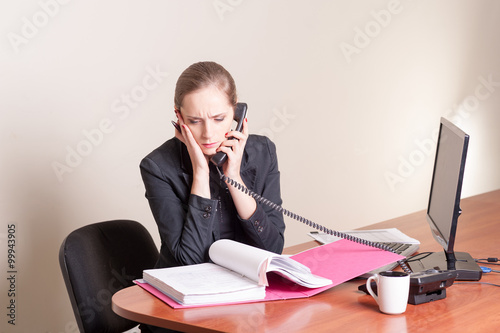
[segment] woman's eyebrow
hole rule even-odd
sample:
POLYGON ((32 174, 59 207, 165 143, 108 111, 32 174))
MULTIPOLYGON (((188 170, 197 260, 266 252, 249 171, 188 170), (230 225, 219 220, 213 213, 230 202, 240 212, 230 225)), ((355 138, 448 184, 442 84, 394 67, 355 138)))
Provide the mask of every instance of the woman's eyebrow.
MULTIPOLYGON (((208 117, 212 119, 227 115, 227 112, 225 112, 215 115, 208 117)), ((186 115, 187 118, 199 120, 203 119, 203 117, 199 117, 195 116, 186 115)))
POLYGON ((210 117, 211 118, 217 118, 223 116, 224 116, 228 113, 226 112, 224 112, 210 117))

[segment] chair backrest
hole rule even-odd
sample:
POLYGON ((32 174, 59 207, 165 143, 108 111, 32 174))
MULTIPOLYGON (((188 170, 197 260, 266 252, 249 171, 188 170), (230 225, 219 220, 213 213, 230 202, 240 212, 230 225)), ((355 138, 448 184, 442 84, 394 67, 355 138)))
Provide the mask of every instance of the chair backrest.
POLYGON ((114 220, 87 225, 70 233, 62 243, 59 254, 60 266, 80 331, 85 333, 116 332, 122 332, 134 327, 137 323, 127 320, 115 314, 111 308, 111 298, 114 293, 126 287, 133 285, 133 279, 142 278, 142 270, 153 268, 158 257, 158 250, 151 236, 145 227, 138 222, 127 220, 114 220))

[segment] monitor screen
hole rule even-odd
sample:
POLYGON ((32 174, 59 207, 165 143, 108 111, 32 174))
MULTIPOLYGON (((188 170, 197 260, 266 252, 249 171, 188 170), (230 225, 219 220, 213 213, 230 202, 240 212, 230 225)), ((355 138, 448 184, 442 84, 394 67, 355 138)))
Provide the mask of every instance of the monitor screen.
POLYGON ((467 134, 446 119, 441 118, 440 126, 428 205, 427 212, 427 220, 434 237, 443 248, 444 252, 423 253, 415 256, 408 260, 408 264, 413 272, 418 272, 430 270, 454 270, 457 275, 456 280, 481 280, 482 270, 469 253, 454 251, 458 220, 461 213, 460 202, 464 170, 469 138, 467 134))
POLYGON ((442 117, 440 124, 440 128, 437 146, 435 161, 427 212, 427 219, 430 225, 434 237, 443 247, 446 252, 453 252, 457 223, 458 218, 461 212, 460 207, 460 200, 463 177, 468 144, 469 136, 456 126, 442 117))

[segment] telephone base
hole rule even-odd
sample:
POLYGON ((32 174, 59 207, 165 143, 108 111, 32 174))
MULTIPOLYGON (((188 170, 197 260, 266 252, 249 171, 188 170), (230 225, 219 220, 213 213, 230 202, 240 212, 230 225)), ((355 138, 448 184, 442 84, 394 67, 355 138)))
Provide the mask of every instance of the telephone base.
MULTIPOLYGON (((446 298, 446 289, 440 289, 422 294, 416 294, 411 291, 408 298, 408 304, 416 305, 430 302, 446 298)), ((377 286, 375 282, 371 282, 371 287, 375 294, 377 294, 377 286)), ((358 290, 368 293, 366 288, 366 284, 358 286, 358 290)))
MULTIPOLYGON (((412 273, 410 276, 410 284, 408 302, 409 304, 416 305, 446 298, 446 288, 450 287, 454 282, 457 276, 456 271, 447 271, 429 270, 424 272, 412 273)), ((372 280, 371 287, 375 294, 377 294, 377 284, 372 280)), ((366 284, 358 286, 358 290, 368 293, 367 291, 366 284)))
POLYGON ((456 280, 462 280, 479 281, 482 276, 482 270, 469 253, 461 252, 455 252, 454 255, 456 259, 453 268, 448 262, 444 252, 435 252, 420 259, 412 259, 407 262, 413 272, 419 272, 426 271, 433 269, 442 271, 447 270, 456 272, 456 280))
POLYGON ((429 302, 438 300, 446 298, 446 289, 442 289, 440 290, 435 290, 435 291, 423 294, 410 294, 409 296, 408 303, 414 305, 416 305, 429 302))

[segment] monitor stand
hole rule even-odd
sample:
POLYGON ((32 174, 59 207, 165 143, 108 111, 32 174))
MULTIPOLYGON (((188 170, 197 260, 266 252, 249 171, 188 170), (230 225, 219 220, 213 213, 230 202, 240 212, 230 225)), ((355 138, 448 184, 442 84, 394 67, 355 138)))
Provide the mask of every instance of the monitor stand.
POLYGON ((408 264, 413 272, 419 272, 431 269, 442 270, 453 270, 457 271, 457 275, 456 280, 479 281, 482 275, 482 270, 469 253, 461 252, 447 253, 443 252, 435 252, 428 255, 422 255, 422 259, 410 259, 408 264))

